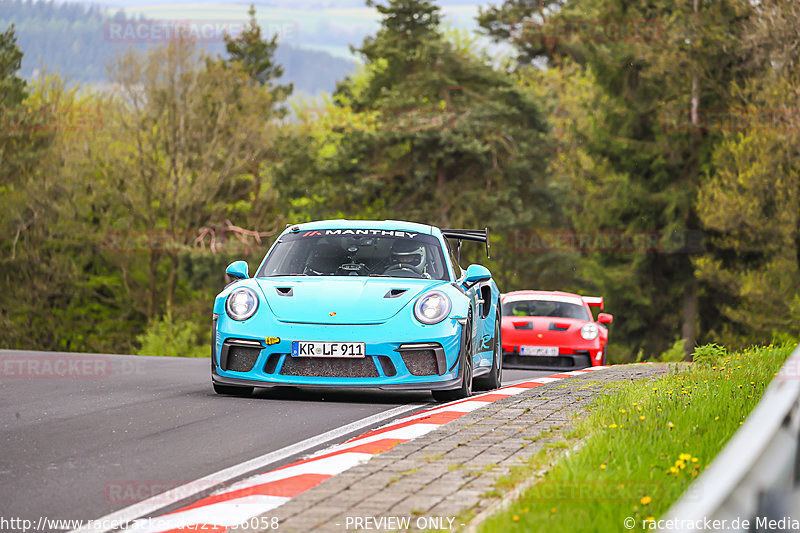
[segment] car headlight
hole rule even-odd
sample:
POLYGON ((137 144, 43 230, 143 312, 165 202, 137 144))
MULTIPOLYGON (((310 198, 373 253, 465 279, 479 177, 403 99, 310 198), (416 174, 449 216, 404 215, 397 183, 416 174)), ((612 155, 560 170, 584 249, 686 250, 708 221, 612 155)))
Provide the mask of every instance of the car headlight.
POLYGON ((425 324, 435 324, 440 322, 446 318, 449 314, 451 309, 451 302, 448 296, 444 293, 440 291, 432 291, 425 294, 418 299, 415 304, 414 311, 415 317, 421 322, 425 324))
POLYGON ((234 290, 229 295, 226 302, 226 309, 229 316, 234 320, 241 321, 248 319, 254 314, 258 307, 258 298, 255 292, 251 289, 246 287, 234 290))
POLYGON ((581 328, 580 333, 582 338, 586 340, 594 340, 598 336, 599 332, 598 326, 594 323, 587 323, 581 328))

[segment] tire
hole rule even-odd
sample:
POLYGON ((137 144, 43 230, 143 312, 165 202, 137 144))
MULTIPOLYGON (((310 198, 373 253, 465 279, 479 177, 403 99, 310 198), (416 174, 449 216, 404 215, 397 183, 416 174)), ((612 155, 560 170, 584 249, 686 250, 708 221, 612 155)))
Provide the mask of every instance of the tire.
POLYGON ((475 383, 475 389, 485 391, 494 390, 500 387, 502 383, 502 344, 500 338, 500 316, 498 311, 497 317, 495 323, 493 358, 492 368, 489 374, 480 378, 476 378, 475 383))
POLYGON ((473 354, 472 344, 472 320, 470 315, 467 321, 465 328, 464 346, 461 355, 461 359, 460 363, 463 367, 461 387, 451 390, 435 390, 431 391, 434 399, 439 402, 451 401, 466 398, 472 395, 473 375, 473 362, 472 358, 473 354))
POLYGON ((238 386, 224 385, 216 383, 212 383, 215 393, 220 395, 241 396, 249 396, 253 391, 255 387, 238 386))

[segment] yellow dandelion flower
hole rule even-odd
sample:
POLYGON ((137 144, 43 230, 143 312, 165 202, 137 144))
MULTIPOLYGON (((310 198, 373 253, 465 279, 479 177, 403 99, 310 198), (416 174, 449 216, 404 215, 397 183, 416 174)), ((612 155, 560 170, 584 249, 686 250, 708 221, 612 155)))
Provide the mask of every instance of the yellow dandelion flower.
POLYGON ((624 409, 620 409, 619 412, 624 414, 624 413, 628 412, 624 409))
POLYGON ((652 502, 652 498, 649 496, 645 496, 640 499, 640 503, 643 505, 648 505, 652 502))
POLYGON ((512 519, 513 521, 518 522, 520 519, 518 515, 513 515, 512 519))
POLYGON ((602 464, 598 467, 602 470, 605 470, 607 468, 606 464, 602 464))
POLYGON ((691 460, 692 463, 696 463, 700 460, 696 457, 692 457, 691 460))
POLYGON ((686 453, 682 453, 679 455, 679 459, 683 461, 686 461, 691 459, 691 454, 686 453))
POLYGON ((616 428, 618 427, 617 424, 611 424, 607 427, 612 428, 616 428))
POLYGON ((640 416, 639 417, 640 420, 645 420, 645 416, 642 415, 640 416))

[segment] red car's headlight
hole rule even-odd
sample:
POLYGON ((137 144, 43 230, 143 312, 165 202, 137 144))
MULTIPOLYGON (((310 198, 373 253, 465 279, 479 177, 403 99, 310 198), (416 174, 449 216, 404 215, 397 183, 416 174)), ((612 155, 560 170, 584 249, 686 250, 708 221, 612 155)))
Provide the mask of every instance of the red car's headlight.
POLYGON ((599 329, 597 325, 593 323, 587 323, 581 328, 580 333, 582 338, 589 341, 593 340, 597 337, 599 333, 599 329))

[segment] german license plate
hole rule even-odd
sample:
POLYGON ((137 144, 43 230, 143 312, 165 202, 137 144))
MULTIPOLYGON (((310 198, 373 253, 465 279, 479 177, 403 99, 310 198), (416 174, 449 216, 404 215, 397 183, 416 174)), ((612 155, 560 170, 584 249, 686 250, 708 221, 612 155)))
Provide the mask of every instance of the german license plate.
POLYGON ((351 342, 318 342, 292 341, 292 357, 298 357, 361 358, 365 357, 365 343, 351 342))
POLYGON ((531 356, 556 356, 560 353, 558 347, 554 347, 530 346, 520 346, 519 351, 520 355, 531 356))

